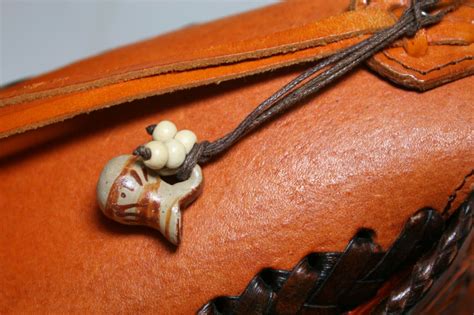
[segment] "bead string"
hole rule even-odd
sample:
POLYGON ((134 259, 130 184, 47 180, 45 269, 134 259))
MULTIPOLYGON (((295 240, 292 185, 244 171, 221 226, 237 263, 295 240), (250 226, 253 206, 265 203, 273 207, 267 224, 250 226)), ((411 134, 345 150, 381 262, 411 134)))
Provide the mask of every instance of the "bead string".
POLYGON ((182 130, 178 131, 176 127, 172 122, 166 120, 156 124, 146 127, 147 133, 152 136, 152 141, 135 149, 133 154, 141 157, 147 167, 156 171, 161 175, 167 176, 176 174, 180 166, 184 163, 186 156, 191 150, 196 143, 197 139, 196 135, 191 130, 182 130))
MULTIPOLYGON (((419 29, 425 26, 439 22, 444 16, 458 5, 459 0, 432 15, 424 12, 438 4, 440 0, 412 0, 410 7, 404 13, 394 25, 376 33, 367 39, 357 44, 342 50, 324 59, 316 65, 302 73, 264 101, 259 105, 233 130, 224 136, 212 142, 204 141, 194 144, 182 163, 174 172, 179 180, 186 180, 190 175, 195 165, 199 163, 204 163, 227 150, 245 135, 277 115, 284 112, 300 101, 317 92, 350 71, 363 62, 398 39, 404 36, 414 36, 419 29), (318 72, 312 79, 308 79, 318 72), (322 71, 325 67, 329 69, 322 71)), ((150 158, 149 152, 141 146, 135 150, 134 154, 142 157, 145 161, 150 158)), ((147 126, 147 131, 152 133, 156 125, 147 126)))

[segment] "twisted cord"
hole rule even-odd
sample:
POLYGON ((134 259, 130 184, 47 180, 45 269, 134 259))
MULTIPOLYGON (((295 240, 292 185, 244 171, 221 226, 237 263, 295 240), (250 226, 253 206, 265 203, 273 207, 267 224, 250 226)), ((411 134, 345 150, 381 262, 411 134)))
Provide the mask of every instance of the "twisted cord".
POLYGON ((179 180, 186 180, 190 175, 196 163, 205 163, 214 157, 227 150, 245 135, 263 124, 272 118, 284 112, 300 101, 324 88, 384 48, 390 45, 396 40, 404 36, 413 36, 422 27, 439 22, 446 13, 453 9, 454 5, 449 6, 432 15, 428 15, 425 11, 435 6, 440 0, 413 0, 411 5, 394 25, 376 33, 367 39, 359 43, 334 54, 301 74, 260 104, 231 132, 213 142, 206 141, 196 144, 186 158, 182 166, 178 169, 177 176, 179 180), (319 71, 313 79, 308 79, 319 71), (321 71, 328 66, 327 70, 321 71))

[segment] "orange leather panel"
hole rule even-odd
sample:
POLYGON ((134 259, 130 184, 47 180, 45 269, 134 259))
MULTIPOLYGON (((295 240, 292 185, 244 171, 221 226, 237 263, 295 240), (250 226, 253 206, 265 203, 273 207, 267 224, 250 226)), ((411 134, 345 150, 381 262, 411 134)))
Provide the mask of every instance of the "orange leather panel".
MULTIPOLYGON (((376 71, 393 81, 420 90, 427 90, 449 81, 474 74, 474 1, 462 1, 459 7, 445 16, 442 22, 427 29, 420 30, 417 35, 424 33, 429 46, 424 49, 420 47, 411 52, 406 49, 417 40, 418 35, 413 39, 405 39, 405 49, 395 47, 386 49, 382 52, 376 55, 369 61, 369 65, 376 71)), ((393 7, 393 2, 403 3, 406 7, 406 1, 389 1, 393 7)), ((374 2, 370 6, 380 7, 380 3, 374 2)))
POLYGON ((389 58, 403 65, 408 69, 414 70, 422 74, 426 74, 448 66, 450 61, 453 63, 462 63, 466 61, 466 66, 474 60, 474 44, 466 46, 433 46, 428 48, 426 55, 422 58, 413 57, 408 54, 401 48, 391 48, 384 51, 384 54, 389 58))
MULTIPOLYGON (((69 132, 57 135, 46 144, 15 153, 0 160, 2 179, 0 183, 2 218, 0 222, 0 251, 1 312, 24 312, 67 313, 71 312, 189 314, 209 299, 221 294, 231 295, 240 293, 251 278, 263 267, 288 269, 310 251, 341 251, 359 227, 374 228, 378 242, 385 248, 391 244, 406 220, 415 211, 423 206, 444 207, 450 194, 474 166, 474 122, 472 77, 454 82, 422 94, 397 88, 366 71, 360 70, 327 89, 322 94, 253 133, 216 161, 204 166, 205 185, 203 195, 184 212, 183 242, 177 250, 172 249, 157 232, 137 227, 121 226, 102 216, 95 201, 95 183, 104 163, 113 156, 129 152, 148 139, 143 127, 163 119, 171 119, 180 127, 196 130, 200 139, 215 139, 237 124, 255 105, 302 70, 298 69, 293 73, 280 71, 225 83, 142 100, 75 118, 62 123, 69 132)), ((9 138, 20 142, 24 135, 35 134, 39 137, 48 127, 9 138)))
POLYGON ((474 73, 474 60, 469 55, 465 56, 457 52, 464 50, 470 52, 474 48, 474 44, 469 46, 455 47, 443 47, 431 46, 428 51, 427 56, 433 56, 433 60, 439 59, 441 67, 436 66, 429 58, 424 58, 425 64, 408 55, 400 48, 392 48, 385 51, 374 56, 368 63, 375 71, 396 82, 404 82, 405 85, 415 87, 421 90, 429 89, 436 86, 444 82, 448 82, 459 77, 459 75, 466 76, 470 75, 474 73))

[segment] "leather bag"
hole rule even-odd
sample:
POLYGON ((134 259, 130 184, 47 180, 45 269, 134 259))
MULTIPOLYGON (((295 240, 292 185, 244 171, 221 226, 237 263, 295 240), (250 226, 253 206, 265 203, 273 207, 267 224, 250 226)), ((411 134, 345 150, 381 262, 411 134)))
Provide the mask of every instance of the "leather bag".
POLYGON ((440 23, 417 33, 416 37, 404 39, 374 56, 368 63, 243 139, 224 155, 202 167, 205 180, 203 194, 184 211, 183 240, 178 248, 168 244, 156 231, 147 228, 123 226, 104 218, 97 206, 95 186, 103 165, 114 156, 132 152, 136 146, 147 141, 145 126, 166 119, 195 132, 200 140, 214 140, 234 128, 256 105, 316 61, 356 43, 393 24, 407 3, 402 1, 353 2, 351 6, 347 1, 298 0, 285 2, 204 24, 195 25, 113 50, 0 90, 0 206, 2 213, 0 240, 1 283, 0 308, 1 313, 132 313, 191 314, 217 296, 239 296, 252 278, 264 268, 291 270, 303 257, 313 252, 343 252, 354 235, 362 228, 372 230, 380 251, 385 251, 394 243, 410 216, 428 205, 446 218, 466 199, 472 187, 472 177, 467 176, 474 167, 474 78, 469 76, 474 71, 473 4, 467 0, 440 23), (454 191, 450 209, 443 212, 454 191))

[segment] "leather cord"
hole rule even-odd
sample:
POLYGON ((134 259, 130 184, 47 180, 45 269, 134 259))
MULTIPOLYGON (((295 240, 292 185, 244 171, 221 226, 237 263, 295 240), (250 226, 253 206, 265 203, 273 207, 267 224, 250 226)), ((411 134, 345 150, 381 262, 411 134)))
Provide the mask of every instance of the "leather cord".
POLYGON ((390 45, 396 40, 404 36, 413 36, 422 27, 439 22, 445 14, 452 10, 457 4, 452 4, 431 15, 425 12, 438 4, 439 0, 413 0, 411 5, 394 25, 377 33, 365 40, 355 45, 338 52, 323 60, 294 79, 260 104, 233 130, 221 138, 213 142, 205 141, 196 144, 187 156, 182 166, 178 169, 177 176, 178 180, 185 180, 189 177, 194 166, 199 163, 204 163, 227 150, 245 135, 276 116, 286 111, 300 101, 324 88, 384 48, 390 45), (314 78, 310 77, 318 73, 314 78))

